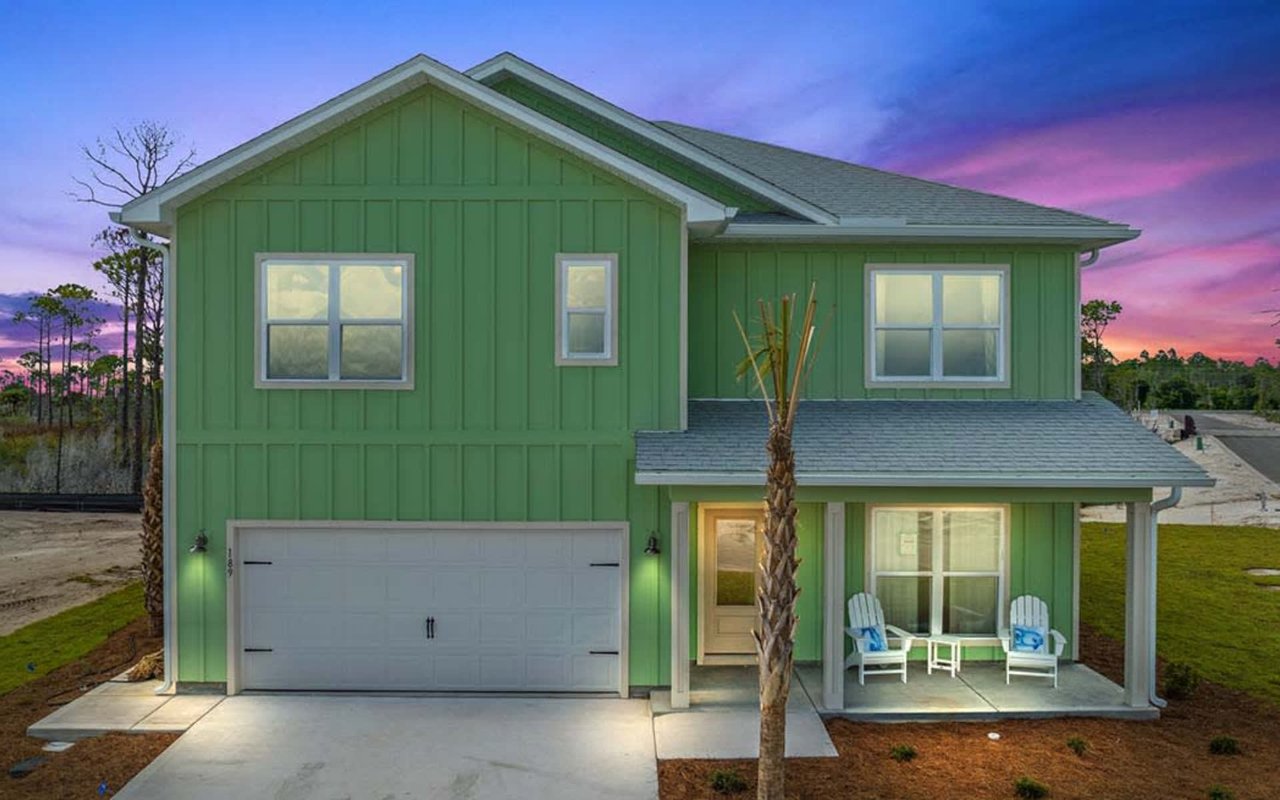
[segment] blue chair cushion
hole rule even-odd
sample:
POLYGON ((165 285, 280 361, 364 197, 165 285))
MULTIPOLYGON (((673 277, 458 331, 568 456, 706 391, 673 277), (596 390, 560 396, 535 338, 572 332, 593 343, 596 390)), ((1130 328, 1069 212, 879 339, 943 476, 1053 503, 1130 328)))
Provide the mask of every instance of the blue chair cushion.
POLYGON ((888 649, 886 636, 883 628, 877 626, 861 627, 858 632, 860 638, 865 640, 865 650, 868 652, 882 652, 888 649))
POLYGON ((1044 651, 1048 631, 1042 627, 1023 626, 1014 624, 1012 630, 1012 650, 1020 652, 1040 652, 1044 651))

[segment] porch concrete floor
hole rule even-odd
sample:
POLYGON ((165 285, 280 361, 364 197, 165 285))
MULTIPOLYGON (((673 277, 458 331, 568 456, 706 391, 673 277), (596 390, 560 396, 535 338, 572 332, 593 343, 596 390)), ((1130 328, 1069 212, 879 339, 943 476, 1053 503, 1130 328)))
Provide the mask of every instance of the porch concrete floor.
MULTIPOLYGON (((650 697, 657 759, 704 758, 757 758, 759 745, 758 672, 755 665, 745 666, 693 666, 690 671, 690 709, 671 709, 669 691, 654 691, 650 697)), ((837 752, 799 675, 793 675, 787 710, 786 754, 790 757, 836 757, 837 752)))
MULTIPOLYGON (((1049 679, 1014 676, 1006 686, 1003 662, 966 663, 956 678, 937 670, 930 676, 923 663, 913 662, 909 666, 907 683, 902 683, 898 676, 868 677, 865 685, 859 685, 855 668, 845 672, 845 706, 843 710, 823 712, 853 719, 888 722, 911 721, 972 720, 1082 716, 1136 719, 1152 719, 1159 716, 1155 707, 1134 708, 1124 705, 1122 688, 1086 666, 1079 664, 1061 664, 1059 671, 1059 686, 1055 689, 1049 679)), ((822 668, 806 664, 799 669, 801 679, 809 685, 820 686, 822 668)))
POLYGON ((121 676, 102 684, 68 703, 29 727, 27 733, 32 737, 55 741, 73 741, 111 732, 151 733, 160 732, 184 732, 224 699, 223 695, 203 694, 156 694, 160 681, 125 682, 121 676))

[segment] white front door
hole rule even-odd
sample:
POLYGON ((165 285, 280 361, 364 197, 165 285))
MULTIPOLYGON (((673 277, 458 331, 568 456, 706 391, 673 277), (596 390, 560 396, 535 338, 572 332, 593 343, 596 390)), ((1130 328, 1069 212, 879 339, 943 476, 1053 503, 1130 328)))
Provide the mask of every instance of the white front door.
POLYGON ((704 563, 702 573, 703 623, 701 627, 704 654, 714 656, 752 655, 756 652, 751 631, 757 627, 758 615, 755 603, 757 573, 764 523, 763 512, 758 507, 729 509, 723 508, 706 509, 703 519, 705 528, 702 532, 704 563))
POLYGON ((239 573, 239 687, 245 689, 451 691, 617 692, 621 690, 623 537, 619 525, 609 529, 470 527, 309 528, 298 522, 299 527, 246 528, 240 532, 233 566, 239 573))

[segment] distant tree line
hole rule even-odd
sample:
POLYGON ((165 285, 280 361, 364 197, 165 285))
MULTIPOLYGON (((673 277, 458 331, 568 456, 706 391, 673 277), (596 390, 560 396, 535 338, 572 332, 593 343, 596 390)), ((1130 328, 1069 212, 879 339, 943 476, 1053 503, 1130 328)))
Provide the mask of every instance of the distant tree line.
MULTIPOLYGON (((128 470, 130 491, 141 492, 146 453, 158 434, 163 356, 164 277, 162 261, 155 250, 140 245, 125 228, 112 226, 98 233, 92 241, 99 257, 91 264, 106 286, 100 291, 77 283, 63 284, 34 296, 13 318, 31 332, 32 347, 18 358, 19 371, 0 371, 0 411, 11 432, 19 422, 56 437, 57 459, 52 491, 62 491, 62 443, 67 432, 86 427, 114 429, 118 467, 128 470), (109 297, 119 305, 120 339, 104 350, 103 327, 107 320, 96 312, 109 297)), ((188 168, 194 162, 194 151, 177 152, 178 137, 162 124, 144 121, 130 128, 118 129, 92 147, 80 148, 89 174, 75 179, 78 189, 72 195, 78 201, 114 208, 154 189, 188 168)))
POLYGON ((1137 357, 1120 360, 1102 343, 1106 328, 1123 310, 1119 302, 1095 299, 1083 304, 1081 310, 1081 332, 1082 368, 1085 388, 1099 392, 1124 409, 1191 409, 1250 410, 1271 414, 1280 413, 1280 368, 1261 356, 1251 363, 1210 357, 1199 351, 1184 357, 1173 348, 1157 350, 1154 355, 1144 349, 1137 357))

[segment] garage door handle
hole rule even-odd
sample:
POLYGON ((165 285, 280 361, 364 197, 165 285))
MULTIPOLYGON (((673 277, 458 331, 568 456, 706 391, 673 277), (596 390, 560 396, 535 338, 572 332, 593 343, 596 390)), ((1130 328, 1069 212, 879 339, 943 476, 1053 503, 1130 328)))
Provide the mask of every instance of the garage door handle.
POLYGON ((435 621, 434 617, 428 617, 425 621, 425 630, 427 639, 435 639, 435 621))
POLYGON ((592 562, 588 565, 591 567, 617 567, 621 566, 619 562, 592 562))
POLYGON ((588 654, 595 655, 619 655, 619 650, 591 650, 588 654))

